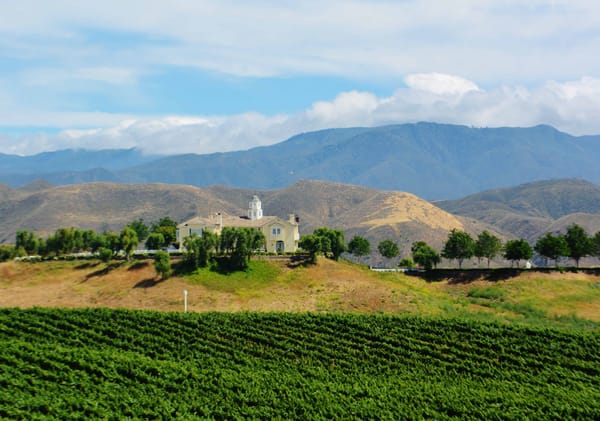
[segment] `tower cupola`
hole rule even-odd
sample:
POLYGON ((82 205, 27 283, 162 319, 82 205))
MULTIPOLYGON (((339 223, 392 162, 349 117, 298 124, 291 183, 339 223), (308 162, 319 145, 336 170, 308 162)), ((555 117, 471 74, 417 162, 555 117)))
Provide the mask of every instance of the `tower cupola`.
POLYGON ((263 216, 263 212, 261 202, 257 195, 254 195, 251 201, 249 202, 248 215, 247 215, 250 220, 258 220, 262 218, 263 216))

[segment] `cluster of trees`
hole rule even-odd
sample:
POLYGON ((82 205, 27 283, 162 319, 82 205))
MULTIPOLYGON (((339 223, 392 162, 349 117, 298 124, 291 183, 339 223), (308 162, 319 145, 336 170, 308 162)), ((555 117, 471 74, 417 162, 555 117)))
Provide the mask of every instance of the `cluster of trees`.
POLYGON ((176 229, 177 223, 167 216, 160 219, 148 227, 141 218, 130 223, 119 232, 107 231, 98 233, 91 229, 86 230, 70 227, 60 228, 46 238, 41 237, 32 231, 20 230, 16 233, 15 246, 4 245, 0 246, 0 260, 31 255, 39 255, 43 257, 50 257, 83 252, 97 253, 102 260, 108 261, 122 251, 128 260, 139 243, 146 240, 146 248, 160 249, 176 242, 176 229))
POLYGON ((38 255, 45 257, 59 256, 67 254, 86 252, 99 253, 100 257, 107 260, 123 250, 128 259, 138 243, 136 232, 127 226, 120 233, 112 232, 97 233, 92 230, 83 230, 70 227, 68 228, 60 228, 46 238, 41 237, 30 231, 21 230, 16 233, 15 256, 38 255))
POLYGON ((184 239, 184 245, 185 251, 184 260, 193 270, 202 267, 206 267, 213 263, 216 263, 218 257, 220 263, 230 270, 243 270, 247 268, 252 255, 263 248, 265 243, 265 238, 262 232, 253 228, 241 227, 224 227, 219 236, 205 229, 200 236, 194 233, 184 239))
POLYGON ((461 230, 453 229, 450 232, 441 252, 442 257, 452 260, 457 260, 460 269, 465 259, 469 259, 473 257, 477 257, 479 262, 483 259, 487 259, 488 268, 491 260, 500 255, 518 265, 520 260, 527 260, 531 258, 533 254, 533 249, 524 239, 508 240, 504 245, 499 238, 485 230, 478 235, 477 239, 472 238, 469 234, 461 230))
MULTIPOLYGON (((509 240, 504 243, 496 236, 484 230, 475 239, 465 231, 454 229, 450 231, 440 253, 423 241, 418 241, 412 244, 411 249, 412 259, 403 259, 399 266, 411 267, 416 264, 428 270, 436 267, 443 258, 457 261, 460 269, 465 259, 477 258, 480 264, 484 258, 489 269, 491 260, 499 256, 518 266, 521 260, 530 260, 535 252, 541 256, 553 260, 557 263, 561 256, 573 258, 578 268, 581 257, 595 255, 600 257, 600 231, 593 236, 588 236, 584 229, 577 224, 570 225, 564 235, 548 233, 539 239, 533 247, 525 239, 517 239, 509 240)), ((318 254, 329 256, 337 260, 345 250, 358 258, 371 254, 371 247, 369 242, 365 237, 355 236, 345 245, 343 231, 325 228, 319 228, 311 234, 302 237, 299 246, 309 254, 311 261, 315 261, 318 254)), ((382 256, 388 259, 396 258, 399 254, 399 249, 397 244, 391 240, 383 240, 378 244, 377 249, 382 256)))
MULTIPOLYGON (((348 250, 348 247, 345 242, 344 237, 344 231, 337 229, 333 229, 322 227, 317 229, 311 234, 302 236, 299 243, 299 247, 308 253, 310 261, 315 263, 318 255, 322 254, 335 260, 338 260, 342 253, 348 250)), ((367 240, 367 251, 363 255, 370 253, 370 247, 367 240)))
POLYGON ((589 236, 583 228, 576 224, 572 224, 567 230, 565 234, 556 234, 549 233, 538 239, 535 245, 534 250, 540 255, 547 259, 551 259, 555 261, 555 265, 558 265, 558 259, 562 257, 568 257, 574 260, 578 268, 580 259, 587 256, 596 256, 600 257, 600 230, 593 236, 589 236))
POLYGON ((529 260, 533 255, 534 251, 539 255, 545 258, 554 260, 557 266, 560 257, 567 257, 573 259, 578 267, 581 258, 587 256, 600 256, 600 231, 593 236, 589 236, 583 228, 576 224, 571 224, 564 234, 556 234, 548 233, 538 239, 533 247, 526 241, 522 239, 514 240, 508 240, 503 246, 498 238, 484 231, 475 242, 466 232, 452 230, 442 252, 442 256, 451 259, 457 259, 460 267, 463 259, 472 257, 487 258, 489 267, 489 260, 502 253, 504 258, 517 263, 521 260, 529 260))

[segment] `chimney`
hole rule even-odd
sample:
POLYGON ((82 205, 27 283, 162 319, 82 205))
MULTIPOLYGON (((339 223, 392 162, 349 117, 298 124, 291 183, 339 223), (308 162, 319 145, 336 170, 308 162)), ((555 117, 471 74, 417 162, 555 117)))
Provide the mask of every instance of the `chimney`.
POLYGON ((295 222, 295 215, 293 214, 289 214, 288 217, 288 221, 292 224, 296 223, 295 222))

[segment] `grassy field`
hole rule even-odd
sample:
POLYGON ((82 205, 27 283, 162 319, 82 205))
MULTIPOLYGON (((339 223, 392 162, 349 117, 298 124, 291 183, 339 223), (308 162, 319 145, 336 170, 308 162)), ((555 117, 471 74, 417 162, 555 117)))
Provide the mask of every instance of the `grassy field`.
POLYGON ((296 313, 181 313, 99 309, 0 309, 0 419, 422 419, 597 419, 600 412, 600 331, 517 326, 459 320, 405 316, 296 313))
POLYGON ((254 260, 248 271, 226 274, 204 269, 192 274, 178 275, 164 281, 159 280, 150 261, 102 263, 98 261, 56 261, 39 263, 9 262, 0 264, 0 307, 102 307, 178 311, 183 309, 183 289, 188 290, 189 309, 196 312, 213 311, 235 312, 239 311, 334 312, 406 314, 558 326, 597 327, 600 322, 600 276, 578 272, 553 273, 525 272, 489 279, 484 276, 457 277, 442 275, 433 281, 397 273, 376 273, 364 267, 343 261, 338 262, 322 259, 314 266, 294 265, 285 260, 254 260))

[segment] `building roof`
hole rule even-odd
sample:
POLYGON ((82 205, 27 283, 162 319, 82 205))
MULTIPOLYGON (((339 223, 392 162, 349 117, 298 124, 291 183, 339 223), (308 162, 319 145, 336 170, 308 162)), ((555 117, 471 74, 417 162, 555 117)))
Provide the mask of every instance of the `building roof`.
MULTIPOLYGON (((244 227, 259 228, 277 220, 284 222, 286 221, 276 216, 264 216, 260 219, 252 220, 243 216, 233 216, 225 214, 222 214, 222 227, 244 227)), ((208 227, 213 227, 218 225, 217 217, 209 217, 209 218, 197 216, 180 224, 180 226, 193 225, 202 225, 208 227)))

